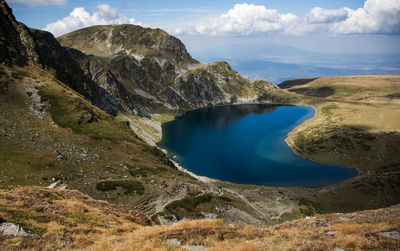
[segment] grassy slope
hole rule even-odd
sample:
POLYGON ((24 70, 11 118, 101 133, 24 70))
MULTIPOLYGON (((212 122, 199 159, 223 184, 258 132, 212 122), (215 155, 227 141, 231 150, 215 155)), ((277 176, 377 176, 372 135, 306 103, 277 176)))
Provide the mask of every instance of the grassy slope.
POLYGON ((308 219, 302 219, 266 228, 258 228, 250 225, 240 224, 231 225, 219 220, 206 220, 184 221, 173 225, 159 226, 151 226, 149 221, 140 213, 129 210, 124 207, 97 201, 77 191, 69 190, 49 189, 37 187, 10 187, 0 189, 0 217, 1 221, 15 222, 40 234, 35 237, 13 237, 0 235, 0 250, 155 250, 184 250, 185 248, 204 247, 210 250, 296 250, 300 248, 308 250, 332 250, 337 247, 347 250, 398 250, 400 246, 399 240, 385 237, 381 233, 400 229, 399 208, 357 212, 350 214, 317 215, 308 219))
POLYGON ((146 212, 152 208, 151 204, 155 199, 166 195, 164 189, 159 186, 163 179, 169 184, 174 183, 176 177, 195 185, 199 184, 196 180, 170 167, 167 162, 162 152, 142 142, 124 123, 115 119, 93 106, 73 91, 56 80, 46 72, 32 66, 25 68, 3 68, 0 83, 1 90, 0 99, 0 136, 1 140, 0 149, 0 179, 2 184, 35 185, 49 185, 55 179, 61 179, 71 187, 79 190, 97 198, 125 204, 131 207, 135 207, 146 212), (101 180, 110 180, 118 182, 125 180, 139 182, 144 189, 143 196, 137 192, 130 193, 122 186, 117 186, 113 189, 106 191, 99 191, 95 186, 101 180), (136 175, 137 170, 148 175, 136 175))
MULTIPOLYGON (((0 68, 0 180, 2 185, 34 185, 47 186, 57 180, 63 180, 72 189, 77 189, 95 198, 119 204, 142 211, 157 221, 159 216, 173 220, 175 214, 180 218, 204 217, 204 213, 214 213, 230 222, 239 221, 251 222, 261 225, 269 223, 270 219, 264 218, 253 208, 232 192, 225 191, 219 194, 215 185, 203 183, 182 172, 171 168, 160 151, 142 142, 125 123, 106 114, 92 105, 75 92, 56 80, 50 73, 33 66, 22 68, 0 68), (180 209, 173 205, 164 211, 165 206, 177 201, 175 205, 181 205, 180 199, 199 200, 195 197, 212 195, 210 200, 195 203, 193 207, 180 209), (189 194, 186 187, 190 185, 190 192, 199 191, 198 195, 189 194), (224 192, 230 199, 224 201, 224 192), (217 212, 216 207, 222 208, 223 212, 217 212)), ((278 194, 270 194, 263 199, 273 200, 278 194)), ((293 208, 294 201, 284 202, 293 208)), ((166 120, 160 114, 157 118, 161 121, 166 120)), ((271 208, 266 211, 275 210, 271 208)))
POLYGON ((316 110, 316 116, 299 126, 289 134, 288 143, 297 153, 306 158, 332 164, 355 168, 361 173, 354 179, 317 191, 315 195, 308 197, 321 203, 326 210, 331 211, 356 210, 362 208, 375 208, 399 202, 400 182, 400 101, 399 97, 400 89, 400 76, 346 76, 344 77, 325 77, 313 79, 294 80, 283 83, 281 87, 304 96, 303 104, 313 106, 316 110))
MULTIPOLYGON (((78 189, 96 198, 126 205, 131 208, 136 208, 150 215, 157 213, 152 219, 158 221, 158 215, 167 219, 188 217, 193 218, 204 217, 205 213, 214 213, 230 222, 243 221, 258 225, 272 224, 318 212, 348 211, 369 208, 377 208, 398 202, 397 195, 399 187, 398 168, 395 164, 383 170, 367 165, 359 167, 361 171, 366 170, 358 178, 326 188, 318 189, 280 188, 239 185, 222 182, 210 185, 202 183, 183 173, 173 169, 165 163, 165 159, 160 152, 145 144, 123 123, 92 106, 80 96, 56 80, 49 73, 32 66, 25 68, 2 68, 0 81, 1 123, 0 179, 2 184, 37 185, 45 186, 53 182, 52 178, 64 180, 71 188, 78 189), (166 191, 172 192, 172 187, 183 183, 191 186, 191 191, 199 191, 199 195, 191 195, 182 187, 178 188, 171 197, 166 191), (181 204, 188 201, 195 206, 187 208, 181 204), (209 195, 213 196, 205 201, 201 198, 209 195), (162 181, 166 183, 166 187, 162 185, 162 181), (97 185, 106 180, 105 184, 97 185)), ((320 121, 328 124, 345 123, 344 119, 334 119, 337 114, 343 115, 343 111, 337 112, 341 96, 333 96, 335 100, 307 98, 307 102, 322 110, 317 114, 330 117, 320 121), (334 106, 329 102, 336 102, 334 106)), ((367 99, 375 105, 345 101, 344 104, 358 105, 370 108, 376 105, 382 105, 380 100, 388 98, 392 103, 388 107, 397 106, 396 94, 396 86, 388 85, 378 97, 367 99)), ((373 132, 356 130, 353 134, 362 139, 368 139, 367 143, 374 147, 373 132)), ((395 146, 399 145, 391 140, 397 139, 390 134, 384 138, 395 146)), ((329 133, 346 133, 341 130, 329 133)), ((342 162, 344 157, 339 157, 335 159, 342 162)), ((353 98, 346 93, 346 99, 353 98)), ((350 155, 352 150, 344 149, 350 155)), ((382 146, 378 150, 386 152, 382 146)), ((357 147, 358 151, 367 148, 357 147)), ((313 137, 320 134, 312 132, 313 137)), ((387 127, 393 124, 386 122, 387 127)))

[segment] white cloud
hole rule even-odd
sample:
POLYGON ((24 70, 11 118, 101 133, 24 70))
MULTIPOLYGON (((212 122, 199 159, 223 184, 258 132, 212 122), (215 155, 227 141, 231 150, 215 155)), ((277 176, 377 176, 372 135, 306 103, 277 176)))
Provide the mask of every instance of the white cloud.
POLYGON ((68 0, 8 0, 8 2, 13 3, 18 3, 25 4, 31 7, 41 5, 66 5, 68 2, 68 0))
POLYGON ((88 12, 82 7, 75 8, 70 14, 70 15, 54 22, 46 25, 45 30, 51 32, 54 36, 58 36, 72 31, 78 29, 86 27, 95 25, 118 24, 141 24, 141 23, 132 18, 128 18, 117 10, 113 8, 106 4, 102 4, 97 6, 97 11, 92 14, 88 12))
POLYGON ((238 4, 216 19, 197 26, 187 32, 216 35, 227 34, 238 34, 242 35, 257 34, 277 34, 300 35, 321 33, 334 35, 341 34, 360 34, 369 33, 400 34, 400 0, 366 0, 363 7, 355 10, 345 7, 334 10, 317 7, 313 8, 303 17, 297 16, 291 13, 283 14, 274 9, 269 9, 262 5, 246 4, 248 3, 238 4))
POLYGON ((396 34, 400 34, 400 1, 396 0, 368 0, 364 3, 364 7, 356 10, 348 9, 349 13, 349 17, 345 20, 335 25, 335 29, 336 29, 338 33, 348 34, 355 33, 375 33, 396 34))
MULTIPOLYGON (((200 33, 221 34, 250 34, 260 32, 282 31, 282 22, 285 17, 282 17, 276 10, 268 9, 264 6, 256 6, 258 5, 243 3, 245 4, 235 4, 233 9, 230 9, 227 13, 222 15, 217 19, 208 24, 197 26, 196 31, 200 33)), ((291 21, 291 19, 286 19, 286 21, 291 21)))
POLYGON ((349 10, 346 8, 335 10, 324 9, 319 7, 314 7, 316 8, 311 9, 305 18, 308 23, 327 23, 338 22, 346 20, 348 18, 349 10))

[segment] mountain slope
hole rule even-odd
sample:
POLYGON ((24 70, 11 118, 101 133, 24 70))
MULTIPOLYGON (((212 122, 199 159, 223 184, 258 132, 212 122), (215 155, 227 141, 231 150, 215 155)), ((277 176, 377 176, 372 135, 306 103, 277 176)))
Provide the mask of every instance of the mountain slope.
POLYGON ((349 214, 333 214, 317 215, 265 228, 259 228, 244 224, 228 224, 220 220, 206 220, 184 221, 173 225, 159 226, 149 226, 149 221, 140 213, 126 209, 125 207, 95 200, 77 191, 68 191, 57 189, 48 189, 36 187, 9 187, 0 189, 0 224, 6 222, 18 224, 26 229, 35 231, 38 236, 28 237, 16 237, 0 234, 0 249, 5 250, 151 250, 157 249, 166 250, 293 250, 301 249, 312 250, 333 250, 337 248, 348 250, 398 250, 400 246, 399 238, 400 222, 399 218, 400 209, 395 207, 371 211, 362 211, 349 214))
MULTIPOLYGON (((179 206, 182 201, 192 201, 196 203, 187 213, 188 217, 203 218, 210 214, 235 222, 241 220, 261 225, 267 224, 270 220, 262 216, 253 205, 231 190, 223 191, 215 185, 202 182, 177 169, 160 150, 147 144, 132 131, 130 127, 143 127, 131 119, 127 121, 120 121, 120 117, 140 113, 140 105, 151 108, 155 102, 146 98, 143 104, 137 98, 142 96, 125 92, 114 74, 106 68, 107 59, 93 56, 88 56, 77 50, 60 46, 50 33, 31 29, 16 21, 4 0, 0 0, 0 17, 6 25, 1 26, 0 40, 5 48, 1 51, 0 74, 0 181, 2 185, 36 185, 47 186, 56 181, 62 181, 72 189, 77 189, 95 198, 125 205, 130 208, 138 209, 158 222, 175 221, 163 212, 166 206, 172 203, 179 206), (110 116, 116 111, 125 111, 117 117, 110 116)), ((296 202, 287 200, 283 204, 291 208, 295 206, 296 202)), ((282 207, 267 208, 274 213, 282 207)), ((279 196, 272 192, 267 198, 279 196)), ((206 89, 208 82, 203 82, 206 89)), ((300 214, 298 210, 294 214, 300 214)))
MULTIPOLYGON (((398 132, 380 133, 372 135, 381 142, 383 147, 372 152, 378 161, 363 160, 362 175, 354 179, 320 189, 262 187, 214 181, 209 183, 198 180, 177 169, 160 150, 145 143, 130 128, 149 129, 159 137, 159 121, 171 119, 177 114, 193 108, 219 104, 254 102, 277 103, 293 102, 316 105, 328 102, 338 102, 372 107, 372 104, 363 104, 370 99, 362 95, 371 95, 371 88, 312 86, 295 91, 307 95, 291 94, 265 81, 249 81, 243 78, 224 62, 201 64, 194 61, 178 41, 156 29, 153 40, 153 30, 133 26, 108 26, 92 27, 85 31, 89 34, 92 29, 97 31, 84 44, 101 43, 97 54, 95 46, 90 47, 94 55, 87 55, 77 49, 64 47, 49 33, 31 29, 17 22, 4 1, 0 0, 0 17, 2 21, 0 39, 2 44, 0 72, 0 180, 2 185, 36 185, 47 186, 56 181, 62 181, 72 189, 77 189, 95 198, 119 204, 142 211, 155 222, 162 224, 184 219, 221 218, 230 223, 241 221, 260 226, 268 225, 316 213, 352 211, 367 208, 371 209, 398 203, 399 181, 397 148, 398 144, 398 132), (112 29, 125 28, 125 35, 131 30, 139 30, 141 43, 136 44, 134 39, 127 44, 117 35, 114 41, 112 29), (381 156, 392 156, 387 165, 378 166, 381 156), (325 100, 312 97, 321 94, 344 100, 325 100), (138 48, 134 55, 127 53, 124 46, 131 46, 128 50, 138 48), (371 163, 380 167, 370 172, 371 163), (111 52, 101 53, 110 44, 111 52), (167 45, 161 45, 157 39, 166 40, 167 45), (109 31, 104 38, 103 30, 109 31)), ((336 161, 349 161, 348 155, 342 151, 349 151, 347 136, 355 138, 357 150, 369 151, 371 134, 365 134, 362 127, 339 127, 343 120, 333 106, 320 106, 318 117, 322 114, 329 125, 323 133, 308 131, 307 136, 299 139, 306 146, 303 153, 311 155, 328 148, 318 147, 321 142, 313 137, 329 135, 330 147, 325 156, 334 156, 336 161)), ((398 89, 393 88, 379 94, 378 100, 390 100, 393 111, 397 114, 398 89)), ((359 112, 364 115, 365 110, 349 110, 349 114, 359 112)), ((385 82, 394 82, 389 78, 385 82)))
POLYGON ((316 111, 316 116, 300 125, 289 134, 286 141, 296 153, 305 158, 341 166, 351 167, 359 170, 359 175, 353 179, 338 184, 333 193, 323 188, 317 197, 313 199, 331 212, 339 211, 345 208, 350 211, 362 208, 376 208, 399 203, 400 182, 400 101, 399 97, 400 89, 400 75, 362 75, 360 76, 344 76, 301 79, 283 82, 280 86, 303 97, 303 104, 314 107, 316 111))
MULTIPOLYGON (((218 62, 207 64, 200 64, 190 56, 183 44, 176 38, 159 29, 150 29, 132 25, 91 26, 56 38, 63 46, 79 50, 90 56, 90 61, 95 61, 105 69, 109 70, 131 95, 136 97, 136 102, 149 118, 151 113, 168 113, 212 105, 235 103, 242 99, 248 102, 259 102, 258 97, 266 93, 275 98, 263 102, 285 101, 285 93, 266 81, 259 81, 255 84, 243 78, 238 74, 225 62, 218 62)), ((92 69, 85 68, 86 72, 93 76, 92 69)), ((88 64, 79 59, 83 67, 88 64)))
MULTIPOLYGON (((2 21, 0 39, 3 43, 0 61, 9 64, 16 63, 21 66, 26 65, 30 62, 38 64, 41 68, 52 72, 56 78, 84 96, 101 109, 109 113, 118 108, 133 112, 135 110, 131 101, 128 96, 126 90, 119 83, 108 81, 108 86, 101 86, 88 77, 89 76, 82 71, 79 64, 72 58, 77 54, 68 53, 57 41, 50 33, 43 31, 34 29, 30 29, 23 24, 16 21, 12 13, 10 8, 6 5, 5 1, 1 1, 1 17, 2 21), (109 93, 109 89, 114 90, 109 93)), ((81 57, 85 57, 82 53, 81 57)))

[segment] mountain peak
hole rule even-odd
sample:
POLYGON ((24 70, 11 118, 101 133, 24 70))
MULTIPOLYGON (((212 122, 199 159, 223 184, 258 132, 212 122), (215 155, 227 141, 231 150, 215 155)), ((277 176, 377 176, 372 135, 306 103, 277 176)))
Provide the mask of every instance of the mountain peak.
POLYGON ((163 30, 159 29, 144 28, 140 26, 127 24, 121 25, 100 25, 84 28, 58 37, 58 41, 64 46, 80 50, 86 54, 92 54, 100 57, 111 58, 119 56, 129 56, 137 58, 148 57, 154 57, 167 59, 175 64, 183 65, 198 62, 192 58, 181 41, 175 37, 171 36, 163 30))

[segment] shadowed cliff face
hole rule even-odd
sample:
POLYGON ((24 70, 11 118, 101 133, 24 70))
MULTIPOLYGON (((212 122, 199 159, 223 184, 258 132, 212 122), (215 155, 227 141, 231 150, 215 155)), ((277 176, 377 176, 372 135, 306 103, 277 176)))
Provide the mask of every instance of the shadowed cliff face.
POLYGON ((28 57, 28 52, 26 46, 28 44, 31 42, 31 38, 29 36, 29 32, 26 26, 16 21, 14 15, 13 17, 12 10, 8 6, 4 0, 0 0, 0 62, 5 63, 9 65, 16 64, 21 66, 26 64, 28 57))
MULTIPOLYGON (((5 1, 1 1, 0 6, 1 10, 0 17, 1 22, 0 27, 0 41, 1 45, 0 54, 0 61, 10 65, 15 64, 20 65, 35 64, 43 69, 48 70, 60 81, 69 86, 87 98, 95 105, 106 112, 111 113, 118 108, 126 110, 132 113, 136 112, 132 103, 123 87, 111 79, 107 81, 107 86, 102 86, 86 72, 83 71, 74 57, 80 58, 81 60, 90 61, 85 54, 79 52, 67 50, 61 46, 51 33, 34 29, 30 29, 15 20, 11 10, 7 5, 5 1)), ((103 69, 105 75, 111 75, 103 69)))

